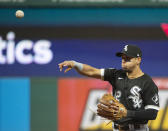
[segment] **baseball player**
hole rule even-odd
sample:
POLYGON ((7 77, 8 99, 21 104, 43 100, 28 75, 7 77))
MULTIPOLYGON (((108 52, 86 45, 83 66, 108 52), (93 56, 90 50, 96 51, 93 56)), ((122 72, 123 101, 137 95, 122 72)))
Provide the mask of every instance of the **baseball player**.
POLYGON ((113 127, 114 131, 122 130, 127 131, 148 131, 149 129, 147 125, 148 121, 148 120, 152 120, 156 119, 159 108, 159 103, 158 88, 153 81, 150 76, 149 76, 141 70, 140 66, 142 58, 142 53, 140 49, 140 48, 135 45, 125 45, 125 46, 121 52, 117 52, 115 56, 121 57, 122 61, 121 63, 122 67, 122 69, 116 69, 112 68, 104 69, 98 69, 91 66, 74 61, 65 61, 59 64, 60 71, 62 71, 63 67, 68 67, 65 69, 65 73, 73 68, 79 73, 86 76, 104 80, 105 81, 107 81, 112 85, 113 89, 113 96, 121 103, 125 106, 125 113, 124 117, 118 120, 114 121, 113 122, 113 127))

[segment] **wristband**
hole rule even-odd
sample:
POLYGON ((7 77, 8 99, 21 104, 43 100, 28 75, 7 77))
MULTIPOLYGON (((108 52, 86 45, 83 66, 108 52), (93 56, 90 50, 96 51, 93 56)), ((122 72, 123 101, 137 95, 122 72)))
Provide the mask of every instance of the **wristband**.
POLYGON ((74 68, 75 66, 78 70, 82 71, 83 67, 83 64, 75 61, 73 61, 74 63, 74 68))

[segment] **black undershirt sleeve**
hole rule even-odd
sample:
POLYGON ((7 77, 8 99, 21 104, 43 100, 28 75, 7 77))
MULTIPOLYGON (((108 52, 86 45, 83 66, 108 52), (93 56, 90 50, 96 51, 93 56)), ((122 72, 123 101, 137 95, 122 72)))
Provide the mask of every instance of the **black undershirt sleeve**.
POLYGON ((119 120, 115 121, 113 121, 117 124, 127 124, 133 121, 139 121, 143 120, 141 121, 148 120, 154 120, 156 118, 158 111, 154 109, 149 109, 145 110, 137 111, 128 110, 127 115, 127 117, 125 117, 119 120))
POLYGON ((127 113, 127 117, 130 118, 134 119, 135 120, 152 120, 156 119, 156 118, 158 111, 159 110, 151 109, 148 109, 144 110, 136 111, 128 110, 127 113))

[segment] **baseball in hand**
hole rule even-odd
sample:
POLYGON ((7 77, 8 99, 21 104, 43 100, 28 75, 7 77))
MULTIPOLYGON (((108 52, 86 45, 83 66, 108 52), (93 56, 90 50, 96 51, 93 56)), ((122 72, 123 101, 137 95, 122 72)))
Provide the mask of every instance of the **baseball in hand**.
POLYGON ((17 10, 15 14, 17 18, 23 18, 24 16, 24 12, 21 10, 17 10))

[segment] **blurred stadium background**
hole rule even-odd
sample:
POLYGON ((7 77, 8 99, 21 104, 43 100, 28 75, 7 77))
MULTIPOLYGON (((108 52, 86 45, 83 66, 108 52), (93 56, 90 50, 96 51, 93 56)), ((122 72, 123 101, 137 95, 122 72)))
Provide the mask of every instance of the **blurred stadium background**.
POLYGON ((80 76, 73 70, 66 74, 59 72, 58 63, 67 60, 74 60, 94 66, 98 68, 106 68, 110 67, 119 68, 121 60, 115 56, 115 52, 120 51, 125 43, 136 44, 143 50, 143 56, 142 67, 143 71, 152 76, 159 88, 160 102, 160 110, 157 119, 149 122, 150 131, 168 131, 168 46, 168 0, 35 0, 0 0, 0 131, 109 131, 112 129, 110 124, 108 125, 102 120, 91 112, 87 107, 90 106, 95 109, 97 101, 100 95, 111 89, 111 86, 106 82, 101 81, 80 76), (25 17, 21 19, 15 18, 15 10, 21 9, 25 12, 25 17))

